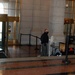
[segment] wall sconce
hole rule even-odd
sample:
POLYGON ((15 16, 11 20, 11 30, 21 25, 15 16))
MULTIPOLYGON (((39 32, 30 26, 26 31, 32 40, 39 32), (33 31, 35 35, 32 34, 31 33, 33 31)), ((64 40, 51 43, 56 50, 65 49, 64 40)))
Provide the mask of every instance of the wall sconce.
POLYGON ((68 8, 68 4, 66 4, 66 8, 68 8))

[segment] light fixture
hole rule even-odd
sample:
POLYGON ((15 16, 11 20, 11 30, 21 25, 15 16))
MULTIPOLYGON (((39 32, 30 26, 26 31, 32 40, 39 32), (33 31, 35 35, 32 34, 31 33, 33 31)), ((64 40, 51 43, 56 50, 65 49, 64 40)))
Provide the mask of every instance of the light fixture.
POLYGON ((68 6, 68 4, 66 4, 66 9, 68 6))

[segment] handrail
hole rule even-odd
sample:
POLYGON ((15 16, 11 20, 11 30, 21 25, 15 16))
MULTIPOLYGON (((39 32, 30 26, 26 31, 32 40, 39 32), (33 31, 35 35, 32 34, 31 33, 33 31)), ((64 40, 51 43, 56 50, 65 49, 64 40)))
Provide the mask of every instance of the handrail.
POLYGON ((38 49, 37 46, 38 45, 37 40, 40 39, 38 36, 32 35, 30 36, 36 37, 36 48, 34 49, 38 49))
POLYGON ((41 39, 39 37, 31 34, 31 36, 36 37, 39 39, 41 39))
POLYGON ((36 48, 34 49, 39 49, 37 48, 38 42, 37 43, 38 39, 41 39, 39 37, 31 34, 20 34, 20 46, 21 44, 21 39, 22 35, 28 35, 29 37, 29 46, 31 46, 31 36, 36 38, 36 48))

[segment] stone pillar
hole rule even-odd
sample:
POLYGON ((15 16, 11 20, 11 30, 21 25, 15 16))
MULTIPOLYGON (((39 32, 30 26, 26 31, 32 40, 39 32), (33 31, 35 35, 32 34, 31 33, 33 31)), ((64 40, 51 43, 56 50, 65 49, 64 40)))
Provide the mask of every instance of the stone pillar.
POLYGON ((51 0, 50 3, 50 8, 49 21, 49 22, 50 36, 54 36, 55 40, 55 41, 60 42, 64 41, 64 33, 63 35, 64 27, 64 22, 65 8, 65 4, 66 0, 51 0))

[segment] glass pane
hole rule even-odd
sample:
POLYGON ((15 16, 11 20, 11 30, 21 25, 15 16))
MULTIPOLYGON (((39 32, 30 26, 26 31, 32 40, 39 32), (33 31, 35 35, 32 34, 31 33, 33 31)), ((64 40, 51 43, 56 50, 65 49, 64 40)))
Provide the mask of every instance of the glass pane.
POLYGON ((0 41, 2 41, 2 33, 0 33, 0 41))
POLYGON ((13 22, 9 22, 8 29, 8 38, 9 40, 13 40, 13 36, 14 30, 13 31, 14 26, 13 28, 13 22))
POLYGON ((0 34, 2 31, 2 22, 0 22, 0 34))
POLYGON ((0 41, 2 41, 2 22, 0 22, 0 41))

